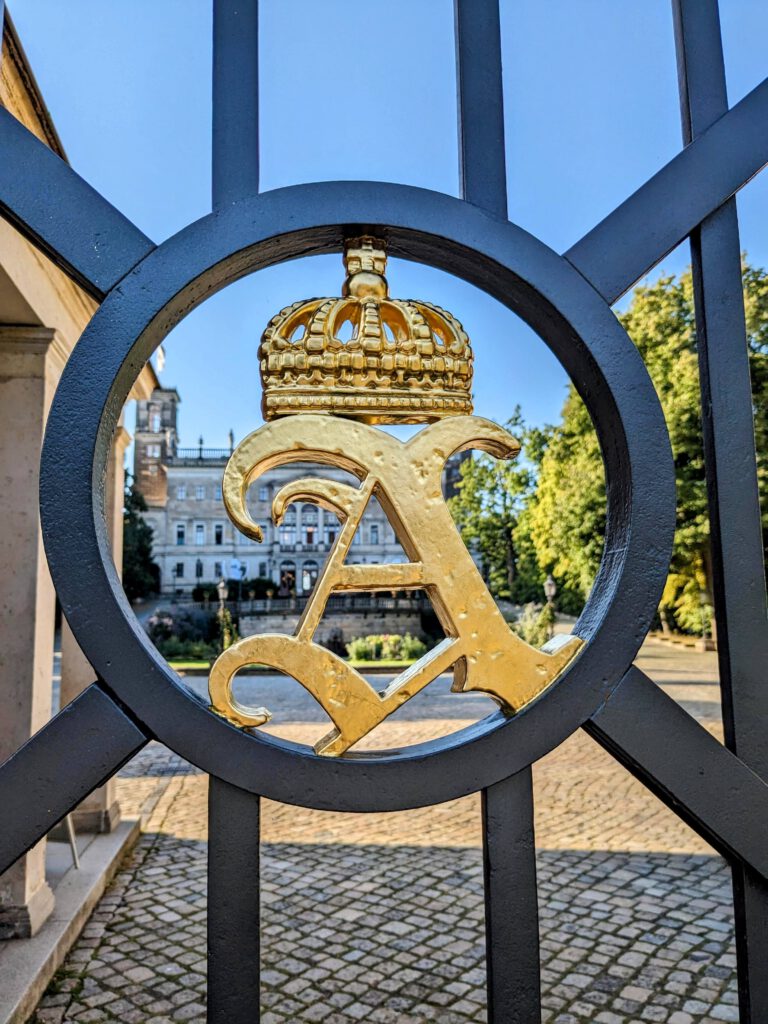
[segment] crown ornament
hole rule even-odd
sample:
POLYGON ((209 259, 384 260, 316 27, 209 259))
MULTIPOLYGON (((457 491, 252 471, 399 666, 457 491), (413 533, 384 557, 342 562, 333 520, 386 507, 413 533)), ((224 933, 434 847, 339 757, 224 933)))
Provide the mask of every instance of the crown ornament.
POLYGON ((347 240, 343 259, 347 274, 340 297, 303 300, 286 307, 272 318, 262 336, 259 353, 263 392, 262 410, 265 420, 301 413, 328 413, 372 423, 423 423, 472 412, 471 384, 473 356, 469 340, 460 322, 448 312, 426 301, 391 299, 386 276, 386 243, 369 235, 347 240))

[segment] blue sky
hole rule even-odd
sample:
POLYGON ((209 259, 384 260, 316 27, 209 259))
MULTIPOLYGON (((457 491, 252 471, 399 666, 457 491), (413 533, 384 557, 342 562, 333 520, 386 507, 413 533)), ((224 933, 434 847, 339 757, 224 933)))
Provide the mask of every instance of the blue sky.
MULTIPOLYGON (((559 251, 566 249, 681 148, 670 0, 502 0, 502 17, 510 217, 559 251)), ((386 5, 343 0, 261 0, 261 106, 262 188, 267 189, 304 181, 357 178, 400 181, 457 194, 455 81, 451 0, 389 0, 386 5)), ((210 204, 211 0, 7 0, 13 18, 74 168, 158 242, 207 212, 210 204)), ((264 271, 227 289, 194 312, 168 338, 163 381, 182 393, 182 443, 224 444, 230 426, 239 439, 260 422, 257 344, 269 316, 294 299, 338 292, 343 275, 338 257, 316 257, 264 271)), ((426 298, 447 307, 464 322, 476 348, 476 412, 503 420, 517 402, 532 424, 557 420, 567 379, 545 345, 508 311, 471 286, 429 268, 393 260, 389 274, 393 295, 426 298)), ((734 103, 768 74, 768 5, 762 0, 721 0, 730 102, 734 103)), ((768 171, 743 189, 739 201, 743 246, 755 262, 768 265, 768 171)), ((663 261, 663 270, 677 272, 689 262, 685 245, 663 261)))

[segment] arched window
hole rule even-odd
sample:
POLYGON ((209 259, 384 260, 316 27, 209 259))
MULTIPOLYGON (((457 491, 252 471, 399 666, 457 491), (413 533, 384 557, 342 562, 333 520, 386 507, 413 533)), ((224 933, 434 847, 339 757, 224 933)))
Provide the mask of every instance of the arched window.
POLYGON ((301 584, 302 593, 306 594, 310 592, 317 580, 319 568, 317 562, 313 561, 308 561, 304 563, 302 570, 302 586, 301 584))
POLYGON ((296 584, 296 567, 295 562, 286 560, 280 563, 280 585, 279 592, 280 596, 287 596, 295 592, 296 584))

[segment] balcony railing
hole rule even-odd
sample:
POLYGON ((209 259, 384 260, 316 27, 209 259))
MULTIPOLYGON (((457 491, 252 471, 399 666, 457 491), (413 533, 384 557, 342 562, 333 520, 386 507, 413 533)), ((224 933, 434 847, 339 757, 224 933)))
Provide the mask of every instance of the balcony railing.
POLYGON ((198 447, 192 448, 178 448, 173 456, 170 456, 166 461, 171 465, 195 461, 211 460, 220 461, 228 460, 231 454, 231 450, 227 449, 198 447))
MULTIPOLYGON (((427 597, 420 593, 405 593, 400 596, 393 596, 389 594, 375 593, 377 594, 356 594, 334 595, 329 598, 326 607, 326 614, 341 614, 351 612, 422 611, 430 607, 427 597)), ((245 598, 240 601, 226 601, 227 607, 233 614, 248 615, 287 614, 302 612, 307 602, 309 594, 292 596, 254 599, 245 598)), ((202 609, 218 605, 215 600, 207 603, 193 602, 191 594, 177 595, 172 599, 177 603, 193 604, 202 609)))

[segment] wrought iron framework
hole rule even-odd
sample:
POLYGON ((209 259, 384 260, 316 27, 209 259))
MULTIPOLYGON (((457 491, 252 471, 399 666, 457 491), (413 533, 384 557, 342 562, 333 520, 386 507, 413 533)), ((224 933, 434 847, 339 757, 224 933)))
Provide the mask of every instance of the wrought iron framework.
POLYGON ((455 0, 462 199, 395 184, 356 182, 303 185, 260 194, 258 175, 258 2, 214 0, 213 212, 158 247, 11 116, 0 108, 0 209, 8 220, 101 304, 67 364, 50 416, 41 466, 41 515, 50 566, 65 613, 99 678, 0 768, 0 802, 11 825, 0 836, 0 869, 6 868, 154 736, 210 773, 208 1020, 215 1024, 256 1021, 259 998, 259 796, 320 808, 353 811, 405 809, 481 790, 484 838, 489 1021, 528 1024, 541 1020, 531 764, 581 726, 724 856, 733 868, 742 1022, 768 1021, 768 743, 768 692, 761 677, 768 660, 768 628, 735 193, 768 162, 768 79, 728 109, 717 0, 673 0, 684 144, 680 153, 565 254, 556 254, 508 221, 498 0, 455 0), (115 421, 138 370, 164 336, 196 303, 242 275, 295 256, 341 250, 345 236, 370 230, 387 238, 391 254, 430 263, 479 285, 528 321, 558 355, 588 406, 600 438, 606 470, 608 517, 604 562, 576 631, 585 641, 584 653, 545 697, 511 720, 494 715, 471 729, 394 755, 321 759, 305 748, 238 731, 209 713, 150 646, 126 602, 108 552, 103 509, 104 471, 115 421), (725 739, 722 746, 632 664, 655 610, 668 565, 674 517, 674 479, 666 428, 646 368, 609 307, 686 236, 692 250, 725 739))

